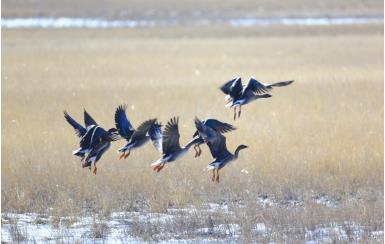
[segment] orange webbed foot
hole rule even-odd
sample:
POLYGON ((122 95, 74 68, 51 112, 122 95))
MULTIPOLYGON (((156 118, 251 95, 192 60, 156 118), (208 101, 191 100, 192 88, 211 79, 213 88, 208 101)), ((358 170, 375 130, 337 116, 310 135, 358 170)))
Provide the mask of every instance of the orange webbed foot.
POLYGON ((158 172, 164 168, 165 164, 164 164, 160 165, 161 166, 157 169, 157 173, 158 172))
POLYGON ((127 151, 129 152, 124 155, 124 159, 125 159, 130 155, 130 151, 127 151))
POLYGON ((119 160, 120 160, 125 156, 125 152, 124 152, 119 156, 119 160))
POLYGON ((156 165, 155 167, 154 165, 153 171, 157 171, 157 170, 160 166, 161 165, 156 165))

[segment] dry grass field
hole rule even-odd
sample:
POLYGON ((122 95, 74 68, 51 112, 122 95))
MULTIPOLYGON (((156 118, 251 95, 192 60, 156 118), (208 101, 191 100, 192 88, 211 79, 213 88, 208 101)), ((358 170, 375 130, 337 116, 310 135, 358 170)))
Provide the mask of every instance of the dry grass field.
MULTIPOLYGON (((383 230, 384 83, 383 60, 383 33, 380 29, 376 32, 364 33, 309 35, 273 35, 251 36, 235 35, 185 38, 181 35, 155 35, 133 30, 2 30, 2 200, 2 212, 22 213, 31 212, 57 217, 96 214, 107 218, 114 211, 165 213, 169 208, 202 207, 209 202, 228 206, 234 215, 218 214, 208 217, 213 225, 233 223, 240 225, 240 241, 302 241, 306 239, 305 231, 333 223, 345 225, 348 238, 355 235, 347 223, 353 223, 364 228, 363 240, 374 241, 371 233, 383 230), (180 116, 181 144, 188 143, 194 131, 193 117, 205 118, 211 117, 235 124, 238 129, 227 135, 228 148, 232 151, 241 143, 250 147, 241 152, 239 159, 223 169, 220 184, 213 184, 205 167, 212 159, 207 147, 203 147, 202 157, 195 159, 193 149, 181 160, 167 167, 157 175, 153 173, 149 165, 160 156, 150 143, 134 152, 124 161, 118 159, 117 150, 125 141, 117 141, 98 163, 98 175, 92 175, 71 153, 78 145, 78 139, 63 117, 63 110, 67 110, 77 120, 82 121, 83 107, 106 129, 114 126, 114 108, 123 103, 128 104, 128 116, 135 126, 146 119, 155 117, 164 123, 172 116, 180 116), (296 79, 292 86, 274 89, 272 99, 255 102, 243 108, 241 119, 232 122, 232 111, 224 108, 224 97, 218 88, 224 82, 236 76, 242 76, 246 81, 251 75, 264 82, 296 79), (268 227, 270 235, 258 235, 253 230, 255 223, 263 223, 268 227), (261 202, 269 202, 268 206, 262 206, 261 202)), ((171 227, 136 226, 130 234, 146 240, 156 240, 158 232, 173 234, 184 231, 189 226, 206 227, 208 216, 190 217, 171 227)))

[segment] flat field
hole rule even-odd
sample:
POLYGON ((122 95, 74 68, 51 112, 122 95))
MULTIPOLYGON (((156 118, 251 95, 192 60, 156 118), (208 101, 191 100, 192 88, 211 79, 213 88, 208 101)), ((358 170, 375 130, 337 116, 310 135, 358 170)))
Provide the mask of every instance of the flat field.
MULTIPOLYGON (((169 209, 199 209, 176 219, 174 224, 148 221, 141 224, 132 220, 123 235, 149 241, 177 239, 226 241, 302 241, 307 240, 330 241, 383 241, 383 201, 384 111, 383 32, 380 27, 370 26, 367 31, 330 29, 315 35, 270 33, 259 35, 256 29, 244 29, 245 35, 222 31, 198 30, 188 39, 178 29, 168 28, 166 32, 146 30, 2 30, 2 200, 3 224, 9 224, 12 239, 18 238, 17 225, 12 225, 12 218, 6 213, 35 213, 45 223, 53 228, 73 228, 74 219, 91 216, 105 221, 118 212, 148 214, 174 213, 169 209), (212 183, 205 168, 212 160, 209 150, 204 145, 202 156, 195 160, 193 149, 181 160, 167 166, 158 174, 153 173, 150 166, 160 156, 150 143, 134 152, 125 160, 118 160, 117 150, 125 141, 117 141, 98 163, 98 175, 92 175, 71 153, 78 145, 78 139, 63 117, 63 109, 81 122, 83 107, 106 129, 114 126, 114 109, 121 104, 128 104, 127 114, 134 126, 149 118, 157 118, 165 124, 171 116, 180 116, 181 144, 188 143, 194 131, 193 119, 211 117, 234 124, 238 129, 227 135, 227 144, 231 152, 241 143, 250 146, 241 152, 239 159, 221 171, 221 183, 212 183), (246 81, 251 75, 263 82, 295 79, 291 86, 273 89, 271 99, 259 101, 243 107, 241 119, 232 122, 232 111, 225 108, 224 96, 217 87, 234 76, 241 76, 246 81), (220 206, 213 211, 204 212, 207 206, 220 206)), ((94 238, 107 238, 113 227, 94 223, 91 229, 94 238), (101 231, 107 235, 95 235, 101 231)))

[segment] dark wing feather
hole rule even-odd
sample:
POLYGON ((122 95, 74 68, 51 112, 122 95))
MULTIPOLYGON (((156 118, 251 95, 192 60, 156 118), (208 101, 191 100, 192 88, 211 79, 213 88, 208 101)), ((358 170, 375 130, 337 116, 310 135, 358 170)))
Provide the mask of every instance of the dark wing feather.
POLYGON ((115 141, 120 139, 119 134, 116 132, 116 128, 111 130, 115 130, 115 131, 107 131, 101 127, 97 125, 92 133, 90 141, 90 147, 93 148, 97 145, 102 142, 108 142, 115 141))
POLYGON ((84 110, 84 123, 86 127, 93 125, 98 125, 95 120, 91 117, 85 109, 84 110))
POLYGON ((115 112, 115 125, 120 135, 127 140, 129 140, 131 137, 134 131, 134 129, 131 124, 127 118, 126 114, 126 110, 127 106, 125 105, 119 105, 115 112))
POLYGON ((95 126, 94 129, 91 134, 90 143, 90 147, 93 148, 97 146, 98 144, 102 142, 104 137, 106 136, 107 132, 103 128, 99 126, 95 126))
POLYGON ((224 133, 235 130, 236 129, 233 125, 226 123, 220 121, 215 119, 208 119, 203 122, 204 124, 205 125, 210 127, 216 131, 220 133, 224 133))
POLYGON ((267 87, 271 87, 269 88, 276 87, 280 87, 289 85, 295 81, 293 80, 289 80, 291 81, 284 81, 271 84, 267 85, 265 86, 267 87))
POLYGON ((234 79, 227 82, 222 86, 220 88, 225 94, 229 95, 234 99, 236 100, 237 99, 242 95, 242 88, 243 90, 242 82, 240 77, 238 77, 234 79))
POLYGON ((229 95, 235 100, 240 99, 242 95, 243 87, 242 82, 240 77, 235 80, 230 88, 230 93, 229 95))
POLYGON ((221 91, 226 94, 230 94, 231 90, 231 86, 233 85, 234 81, 236 81, 236 80, 241 78, 238 77, 236 78, 231 80, 227 82, 223 85, 220 88, 221 91))
POLYGON ((121 137, 117 130, 118 129, 113 128, 108 131, 107 132, 104 136, 103 139, 107 141, 116 141, 121 139, 121 137))
POLYGON ((65 110, 64 112, 64 116, 68 123, 75 129, 75 133, 76 133, 78 137, 82 137, 86 132, 86 129, 72 118, 65 110))
POLYGON ((166 125, 163 134, 163 141, 162 143, 163 153, 166 154, 172 153, 181 149, 179 142, 180 135, 179 133, 178 124, 179 118, 177 117, 173 117, 166 125))
POLYGON ((214 139, 215 139, 216 135, 217 132, 212 128, 208 126, 203 122, 196 117, 194 121, 195 123, 195 125, 200 137, 206 142, 210 141, 214 139))
POLYGON ((228 150, 226 146, 226 139, 222 134, 218 133, 216 133, 216 135, 215 139, 209 142, 207 142, 207 144, 213 157, 219 160, 220 160, 227 157, 232 154, 228 151, 228 150))
POLYGON ((156 119, 150 119, 145 121, 141 124, 139 126, 134 132, 131 138, 132 141, 134 141, 145 137, 151 127, 156 121, 156 119))
POLYGON ((83 136, 80 141, 80 147, 84 149, 90 148, 91 144, 91 140, 93 133, 97 127, 98 126, 89 126, 88 128, 87 126, 86 132, 83 136))
POLYGON ((268 92, 273 88, 269 87, 266 87, 266 86, 255 79, 251 77, 247 84, 244 90, 243 91, 244 94, 248 92, 250 90, 254 92, 255 93, 259 94, 263 94, 268 92))

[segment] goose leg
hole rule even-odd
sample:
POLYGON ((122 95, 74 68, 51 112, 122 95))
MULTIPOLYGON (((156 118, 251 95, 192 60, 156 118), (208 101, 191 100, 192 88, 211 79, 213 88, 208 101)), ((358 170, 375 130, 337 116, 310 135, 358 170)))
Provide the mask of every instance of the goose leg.
POLYGON ((197 149, 198 145, 196 145, 198 144, 194 145, 195 157, 194 155, 195 158, 199 156, 198 154, 198 150, 197 149))
POLYGON ((119 156, 119 160, 123 158, 125 156, 125 152, 124 152, 119 156))
POLYGON ((197 157, 198 156, 199 157, 201 155, 202 151, 200 147, 200 145, 198 145, 197 148, 199 149, 197 157))
POLYGON ((85 158, 85 156, 84 154, 81 158, 80 162, 83 162, 85 158))
POLYGON ((153 171, 155 171, 160 167, 160 163, 159 165, 156 165, 153 169, 153 171))
POLYGON ((216 182, 219 183, 219 169, 217 169, 216 182))
POLYGON ((241 106, 240 104, 238 114, 238 119, 240 117, 241 113, 241 106))
POLYGON ((130 154, 130 150, 128 150, 128 152, 124 155, 124 159, 126 159, 130 154))
POLYGON ((94 167, 93 174, 96 175, 97 171, 97 169, 96 164, 94 167))
POLYGON ((161 169, 164 169, 162 168, 166 165, 165 164, 164 162, 163 165, 162 163, 158 169, 157 170, 158 173, 161 169))
POLYGON ((234 117, 233 117, 235 121, 236 119, 236 105, 234 108, 234 117))
POLYGON ((215 169, 213 169, 212 172, 213 173, 212 176, 212 180, 214 183, 215 179, 215 169))

